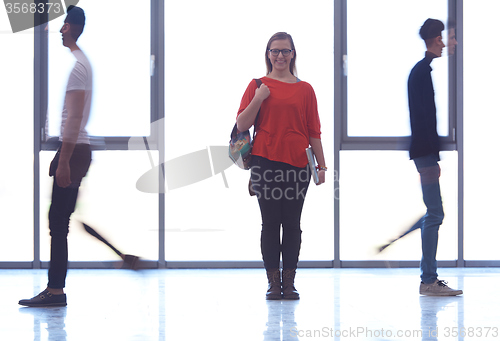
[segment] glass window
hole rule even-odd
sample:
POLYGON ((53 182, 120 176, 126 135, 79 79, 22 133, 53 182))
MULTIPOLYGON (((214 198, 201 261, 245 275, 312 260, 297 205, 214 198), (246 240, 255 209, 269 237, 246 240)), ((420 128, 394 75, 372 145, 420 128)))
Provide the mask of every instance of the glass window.
MULTIPOLYGON (((378 254, 379 248, 402 234, 424 215, 426 210, 422 198, 419 175, 413 162, 408 157, 408 152, 396 151, 342 151, 340 163, 342 167, 340 178, 340 194, 341 198, 340 209, 340 260, 420 260, 421 256, 420 231, 414 231, 378 254)), ((457 260, 457 152, 441 152, 440 166, 442 171, 440 181, 445 217, 439 232, 438 260, 457 260)))
POLYGON ((33 53, 34 38, 33 29, 26 30, 13 34, 5 11, 0 10, 0 45, 3 51, 0 55, 0 92, 2 96, 0 103, 0 111, 2 115, 2 132, 0 136, 0 143, 2 154, 2 167, 0 167, 0 205, 1 209, 0 224, 6 233, 4 237, 0 239, 0 261, 33 261, 33 255, 33 90, 33 53))
MULTIPOLYGON (((347 62, 348 96, 348 136, 406 136, 410 135, 407 89, 407 82, 409 74, 414 65, 425 56, 425 44, 418 34, 421 26, 427 18, 441 19, 446 26, 447 16, 447 0, 425 0, 411 1, 389 0, 374 1, 370 0, 348 0, 347 5, 347 38, 348 58, 347 62)), ((436 96, 436 102, 438 117, 438 133, 443 136, 448 136, 448 58, 437 58, 432 63, 432 74, 436 96)))
MULTIPOLYGON (((85 231, 79 222, 84 222, 95 229, 106 238, 122 252, 139 256, 147 260, 158 260, 158 195, 154 195, 137 190, 136 184, 138 179, 151 168, 150 161, 150 154, 157 163, 158 157, 158 152, 132 151, 94 151, 89 172, 84 179, 80 188, 76 209, 71 220, 69 238, 69 261, 107 261, 118 260, 117 255, 110 249, 85 231)), ((52 187, 52 179, 48 175, 48 168, 55 152, 51 151, 43 151, 41 155, 41 187, 40 191, 41 209, 40 217, 41 240, 41 259, 45 261, 49 260, 50 250, 50 239, 48 227, 48 212, 50 207, 52 187)))
MULTIPOLYGON (((307 2, 294 0, 286 3, 264 0, 243 3, 228 0, 200 1, 169 1, 165 3, 166 46, 165 79, 165 102, 166 161, 214 146, 223 147, 223 159, 227 160, 227 145, 243 93, 252 79, 264 76, 266 72, 264 57, 267 41, 275 32, 286 31, 292 35, 297 51, 297 63, 298 77, 312 85, 316 93, 322 125, 322 137, 328 166, 333 168, 333 2, 329 0, 307 2), (279 17, 266 18, 266 13, 280 13, 279 17), (186 138, 187 131, 194 138, 186 138)), ((249 195, 247 189, 250 173, 231 165, 229 160, 225 174, 229 189, 225 187, 222 175, 218 174, 207 179, 166 193, 166 260, 261 260, 260 241, 261 219, 257 200, 249 195)), ((309 190, 302 217, 303 242, 300 260, 333 260, 333 172, 330 172, 327 185, 316 188, 313 184, 309 190)))
POLYGON ((490 35, 484 33, 496 31, 497 14, 500 10, 500 2, 493 0, 482 0, 472 2, 464 1, 464 35, 463 39, 464 59, 464 259, 469 260, 500 260, 498 249, 499 230, 496 212, 498 208, 497 194, 500 190, 500 180, 498 176, 498 128, 500 124, 497 101, 498 95, 497 80, 500 76, 500 70, 496 67, 497 63, 498 48, 492 43, 490 35))
MULTIPOLYGON (((93 96, 91 114, 87 127, 88 134, 95 136, 149 136, 150 118, 150 1, 142 1, 139 7, 136 1, 128 0, 120 1, 119 6, 114 2, 82 0, 77 4, 84 9, 86 16, 86 25, 78 43, 89 59, 93 69, 93 96)), ((63 46, 60 32, 65 16, 49 21, 49 89, 48 132, 50 136, 59 136, 61 114, 68 77, 75 61, 68 48, 63 46)))

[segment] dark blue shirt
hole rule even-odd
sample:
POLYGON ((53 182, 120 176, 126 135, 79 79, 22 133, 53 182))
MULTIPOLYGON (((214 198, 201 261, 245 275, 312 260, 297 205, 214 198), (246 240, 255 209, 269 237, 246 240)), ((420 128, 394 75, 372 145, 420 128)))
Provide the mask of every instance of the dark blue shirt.
POLYGON ((428 155, 436 155, 439 161, 439 156, 440 146, 437 131, 436 108, 434 96, 434 90, 431 75, 432 67, 429 65, 436 56, 432 53, 426 52, 425 57, 414 66, 410 73, 408 80, 408 94, 411 129, 411 140, 409 152, 411 160, 412 159, 428 155))

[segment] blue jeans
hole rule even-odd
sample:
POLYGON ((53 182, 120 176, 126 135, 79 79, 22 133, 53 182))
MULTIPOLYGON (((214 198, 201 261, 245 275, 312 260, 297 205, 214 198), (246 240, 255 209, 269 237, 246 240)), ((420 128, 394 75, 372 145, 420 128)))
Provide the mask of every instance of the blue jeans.
POLYGON ((436 257, 438 241, 438 231, 444 217, 444 213, 443 209, 439 182, 440 170, 437 156, 433 155, 427 155, 413 160, 420 175, 423 198, 425 204, 427 208, 427 212, 411 229, 421 228, 422 252, 422 257, 420 265, 421 273, 421 279, 423 283, 428 284, 432 283, 438 278, 436 257))

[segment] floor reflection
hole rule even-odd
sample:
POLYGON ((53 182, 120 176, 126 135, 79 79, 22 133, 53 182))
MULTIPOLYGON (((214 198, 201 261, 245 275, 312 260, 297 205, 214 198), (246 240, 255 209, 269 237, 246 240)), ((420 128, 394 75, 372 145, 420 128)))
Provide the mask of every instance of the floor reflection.
POLYGON ((138 272, 118 270, 71 270, 68 276, 68 307, 38 308, 20 307, 17 301, 46 283, 46 270, 0 270, 0 287, 10 295, 0 298, 0 340, 70 341, 87 340, 152 341, 191 341, 195 340, 240 341, 375 340, 427 340, 431 341, 458 340, 500 340, 500 297, 494 289, 500 285, 499 268, 442 268, 439 273, 454 287, 464 289, 464 295, 456 297, 431 297, 419 295, 419 269, 301 269, 295 281, 302 298, 297 301, 265 301, 267 283, 263 269, 221 269, 187 270, 173 269, 138 272), (89 278, 100 284, 99 288, 89 287, 89 278))
POLYGON ((67 310, 67 307, 55 307, 51 308, 31 307, 18 308, 21 314, 33 315, 33 321, 34 341, 40 341, 44 340, 53 341, 67 341, 67 336, 65 322, 67 310))
POLYGON ((421 319, 422 341, 435 341, 448 339, 451 337, 455 337, 459 340, 463 340, 463 336, 461 336, 459 331, 463 329, 464 324, 462 310, 463 312, 463 296, 446 297, 420 296, 419 300, 421 312, 421 319), (456 332, 455 336, 452 335, 456 332))
POLYGON ((267 301, 268 316, 263 340, 268 341, 300 340, 297 336, 297 324, 295 320, 295 311, 300 301, 298 300, 282 300, 272 301, 267 301))

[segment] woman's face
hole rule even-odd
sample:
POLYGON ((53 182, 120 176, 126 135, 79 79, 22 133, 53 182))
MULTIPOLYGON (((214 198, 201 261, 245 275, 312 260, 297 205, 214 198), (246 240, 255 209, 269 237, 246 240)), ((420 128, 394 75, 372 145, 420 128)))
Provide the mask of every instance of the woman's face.
MULTIPOLYGON (((274 70, 278 71, 282 71, 289 70, 289 66, 291 61, 294 57, 294 50, 289 55, 285 57, 281 52, 277 56, 273 56, 271 52, 268 51, 268 57, 274 70)), ((292 49, 290 41, 287 38, 282 40, 276 40, 272 42, 269 49, 271 50, 275 49, 280 50, 288 49, 290 50, 292 49)))

